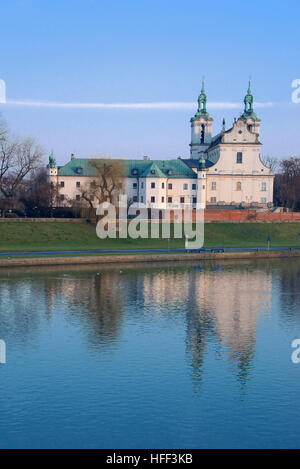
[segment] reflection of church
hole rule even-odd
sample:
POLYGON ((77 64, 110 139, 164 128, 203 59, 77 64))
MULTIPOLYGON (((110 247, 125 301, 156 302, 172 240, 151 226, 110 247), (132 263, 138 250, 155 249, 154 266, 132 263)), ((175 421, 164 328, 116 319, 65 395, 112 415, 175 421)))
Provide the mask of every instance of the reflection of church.
POLYGON ((192 367, 195 378, 199 377, 205 362, 206 350, 208 341, 217 339, 220 351, 225 351, 233 365, 237 367, 240 380, 245 381, 252 361, 255 347, 258 315, 270 308, 272 281, 271 276, 258 266, 249 270, 249 264, 240 263, 232 269, 227 263, 221 264, 206 263, 187 267, 152 268, 131 271, 128 267, 121 276, 119 270, 109 269, 96 272, 92 269, 89 275, 80 278, 75 275, 70 278, 53 280, 53 285, 48 287, 48 308, 58 296, 81 315, 83 321, 93 322, 93 342, 101 344, 117 341, 121 331, 124 313, 133 304, 142 310, 146 308, 148 318, 155 316, 165 317, 167 321, 179 314, 184 314, 187 335, 186 340, 189 353, 192 357, 192 367))
POLYGON ((177 270, 173 272, 161 272, 155 276, 145 275, 144 286, 144 296, 145 302, 160 304, 170 304, 173 300, 183 308, 186 318, 187 341, 189 350, 193 358, 193 367, 195 375, 200 373, 204 362, 206 343, 209 336, 213 335, 217 337, 221 348, 226 351, 232 363, 238 367, 241 380, 246 379, 247 370, 251 364, 256 340, 256 331, 258 316, 270 308, 272 283, 271 276, 266 275, 265 270, 257 268, 249 270, 247 264, 236 265, 232 270, 224 264, 219 265, 205 264, 200 267, 191 267, 180 274, 177 270))
POLYGON ((180 325, 185 322, 187 352, 191 360, 192 373, 195 379, 199 380, 207 358, 208 343, 212 341, 220 352, 225 354, 236 369, 240 380, 246 381, 254 354, 258 316, 270 307, 272 278, 263 267, 255 266, 240 262, 232 267, 229 263, 218 264, 206 262, 201 265, 192 263, 188 266, 152 266, 145 269, 140 266, 127 266, 121 274, 119 268, 108 267, 95 270, 95 266, 73 268, 72 270, 61 268, 59 272, 52 267, 53 275, 44 277, 36 271, 36 279, 33 274, 29 282, 17 283, 3 282, 0 290, 2 301, 9 299, 15 313, 5 318, 4 307, 0 317, 0 327, 13 328, 19 325, 18 317, 19 311, 26 311, 30 319, 31 328, 38 327, 44 309, 49 321, 58 304, 67 315, 86 329, 89 342, 98 346, 100 351, 118 342, 124 325, 124 314, 128 314, 132 320, 134 314, 138 321, 152 321, 155 316, 167 322, 180 320, 180 325), (37 290, 43 292, 44 304, 38 308, 38 317, 34 315, 30 298, 36 295, 37 290))

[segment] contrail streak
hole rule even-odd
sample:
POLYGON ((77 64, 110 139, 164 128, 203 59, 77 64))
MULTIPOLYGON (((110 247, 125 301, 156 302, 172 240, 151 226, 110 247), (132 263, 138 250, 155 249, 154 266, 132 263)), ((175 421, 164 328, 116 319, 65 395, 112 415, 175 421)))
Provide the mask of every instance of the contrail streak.
MULTIPOLYGON (((90 103, 68 102, 45 101, 23 100, 7 100, 5 104, 8 105, 26 107, 54 108, 77 109, 108 109, 131 110, 155 109, 168 110, 192 110, 197 108, 195 102, 163 102, 129 103, 90 103)), ((236 102, 208 102, 207 106, 211 109, 242 109, 242 103, 236 102)), ((266 102, 264 103, 255 103, 256 108, 262 108, 271 107, 275 104, 271 102, 266 102)))

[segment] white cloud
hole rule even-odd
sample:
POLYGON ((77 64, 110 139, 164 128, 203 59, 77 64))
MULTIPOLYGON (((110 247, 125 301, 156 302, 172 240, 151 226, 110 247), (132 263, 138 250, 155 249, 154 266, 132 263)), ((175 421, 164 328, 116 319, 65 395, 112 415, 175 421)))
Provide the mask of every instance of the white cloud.
MULTIPOLYGON (((196 110, 196 102, 159 102, 137 103, 86 103, 45 101, 23 100, 7 100, 6 105, 26 107, 58 108, 83 109, 120 109, 118 110, 127 109, 137 109, 135 110, 144 109, 179 110, 196 110)), ((210 109, 243 109, 243 104, 239 102, 208 102, 206 106, 210 109)), ((259 108, 272 107, 275 103, 268 102, 264 103, 255 103, 255 107, 259 108)))

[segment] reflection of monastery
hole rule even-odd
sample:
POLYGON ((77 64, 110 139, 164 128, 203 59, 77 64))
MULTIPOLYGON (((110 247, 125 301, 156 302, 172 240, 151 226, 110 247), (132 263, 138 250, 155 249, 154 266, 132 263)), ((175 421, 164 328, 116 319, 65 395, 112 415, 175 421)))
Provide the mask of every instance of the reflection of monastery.
POLYGON ((270 305, 272 283, 271 276, 267 276, 265 271, 259 269, 250 271, 241 266, 230 271, 222 265, 205 265, 202 270, 198 267, 196 271, 191 270, 184 273, 176 271, 154 275, 145 275, 144 282, 144 304, 156 302, 157 306, 168 305, 171 310, 173 303, 178 308, 182 308, 186 315, 186 323, 189 344, 195 360, 201 362, 201 356, 204 352, 206 339, 206 333, 214 333, 218 336, 220 343, 230 355, 233 362, 242 367, 251 359, 256 339, 256 327, 259 314, 268 309, 270 305), (179 280, 185 274, 185 283, 179 280))
MULTIPOLYGON (((98 347, 101 354, 102 346, 106 347, 118 342, 122 332, 125 314, 130 317, 134 316, 140 321, 162 320, 167 324, 184 321, 188 354, 192 357, 192 374, 198 379, 205 364, 209 342, 213 342, 223 355, 223 351, 237 370, 239 378, 244 382, 247 378, 253 357, 256 339, 256 329, 259 316, 269 309, 272 289, 272 273, 268 275, 264 267, 254 266, 250 269, 248 264, 235 264, 233 269, 229 264, 207 264, 178 268, 154 267, 144 271, 142 267, 126 268, 122 273, 117 269, 95 271, 94 267, 78 268, 78 272, 66 273, 53 271, 53 276, 37 276, 34 281, 22 281, 22 276, 19 284, 2 282, 0 292, 0 311, 2 301, 9 300, 16 312, 7 319, 3 311, 0 315, 0 328, 8 335, 10 329, 14 332, 19 323, 18 318, 19 310, 27 313, 31 329, 39 327, 40 317, 45 313, 49 322, 55 308, 60 308, 74 321, 87 331, 88 341, 98 347), (44 303, 33 309, 29 298, 36 295, 37 290, 44 293, 44 303)), ((24 331, 25 337, 30 331, 24 331)))
POLYGON ((253 356, 256 339, 256 328, 259 315, 270 308, 272 280, 263 269, 256 268, 248 271, 247 264, 231 269, 223 265, 192 266, 183 270, 174 269, 166 270, 129 271, 120 275, 118 271, 102 272, 98 275, 91 271, 91 276, 84 279, 77 280, 67 280, 52 288, 53 302, 59 293, 69 304, 79 307, 84 321, 93 321, 94 341, 117 341, 122 327, 123 313, 135 305, 149 321, 154 316, 171 320, 185 316, 188 348, 193 358, 194 373, 199 373, 203 365, 206 347, 209 336, 217 336, 220 348, 225 350, 233 363, 238 366, 240 375, 245 375, 253 356))

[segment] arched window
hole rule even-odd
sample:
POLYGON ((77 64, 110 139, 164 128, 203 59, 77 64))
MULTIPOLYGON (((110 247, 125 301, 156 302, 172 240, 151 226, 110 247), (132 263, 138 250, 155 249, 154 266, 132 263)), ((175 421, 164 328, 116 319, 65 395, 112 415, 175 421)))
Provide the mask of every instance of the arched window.
POLYGON ((241 182, 237 182, 236 185, 236 189, 237 191, 241 191, 241 182))
POLYGON ((200 141, 202 145, 204 142, 205 129, 205 125, 203 123, 201 126, 201 136, 200 141))

